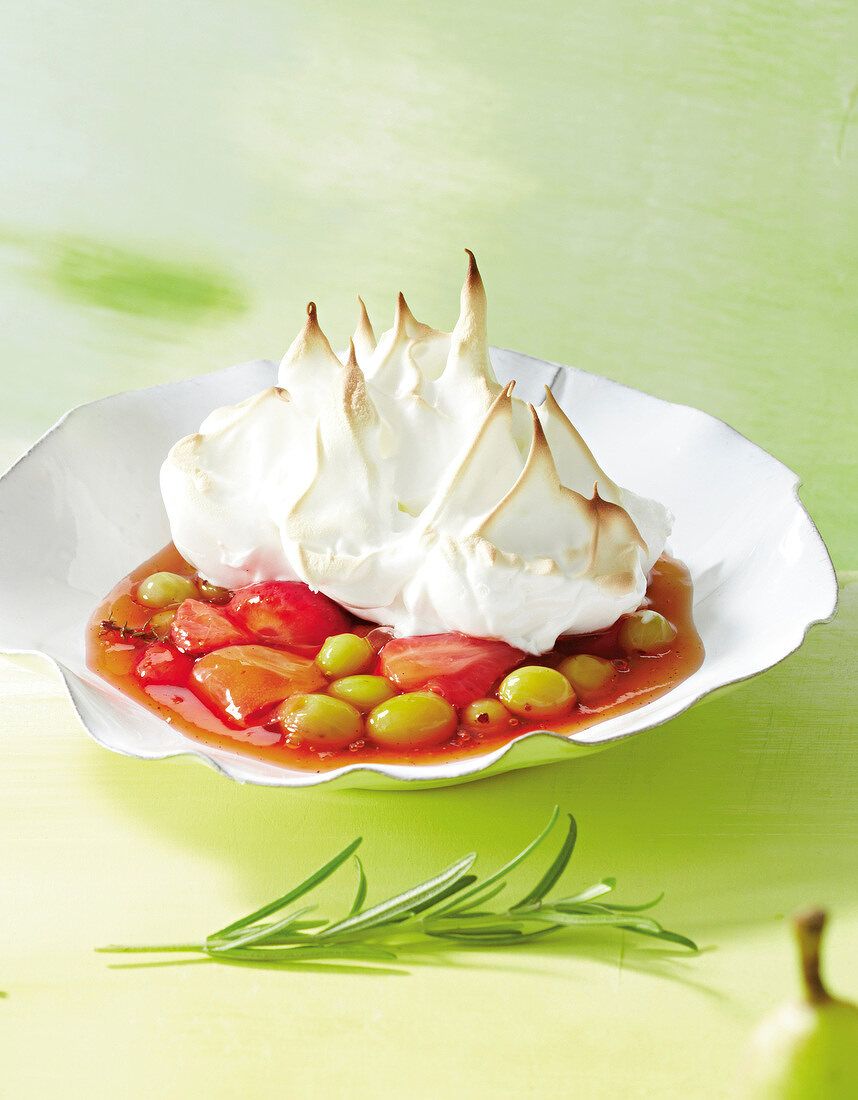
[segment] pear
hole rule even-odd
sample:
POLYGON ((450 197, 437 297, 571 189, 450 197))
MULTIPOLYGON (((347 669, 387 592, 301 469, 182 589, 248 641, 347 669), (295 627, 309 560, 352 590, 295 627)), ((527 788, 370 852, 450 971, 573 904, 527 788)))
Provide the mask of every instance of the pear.
POLYGON ((746 1075, 746 1096, 751 1100, 856 1100, 858 1096, 858 1006, 832 997, 824 986, 820 974, 820 942, 827 915, 822 910, 813 910, 795 916, 794 924, 800 955, 804 987, 804 999, 780 1007, 763 1020, 753 1035, 746 1075))

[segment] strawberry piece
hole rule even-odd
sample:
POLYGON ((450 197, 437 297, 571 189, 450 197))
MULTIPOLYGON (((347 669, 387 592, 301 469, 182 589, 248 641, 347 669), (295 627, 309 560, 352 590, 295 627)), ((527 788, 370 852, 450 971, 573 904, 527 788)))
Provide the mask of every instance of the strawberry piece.
POLYGON ((338 605, 321 593, 315 593, 306 585, 300 582, 269 581, 252 584, 237 590, 227 609, 234 620, 263 641, 288 647, 305 647, 318 649, 327 637, 349 631, 350 619, 338 605))
POLYGON ((252 724, 292 694, 313 692, 326 684, 327 680, 312 660, 292 653, 260 645, 252 644, 225 647, 196 660, 190 679, 191 687, 208 706, 230 724, 244 726, 252 724))
POLYGON ((193 659, 176 650, 173 646, 160 642, 147 645, 135 667, 135 675, 139 681, 145 685, 173 685, 182 686, 186 684, 193 665, 193 659))
POLYGON ((223 647, 252 641, 251 636, 233 621, 223 609, 205 602, 193 599, 186 599, 179 607, 171 626, 170 639, 175 647, 185 653, 199 655, 223 647))
POLYGON ((441 695, 458 708, 486 695, 498 679, 524 659, 525 653, 501 641, 475 638, 456 633, 394 639, 384 646, 380 654, 380 672, 404 691, 428 689, 441 695))

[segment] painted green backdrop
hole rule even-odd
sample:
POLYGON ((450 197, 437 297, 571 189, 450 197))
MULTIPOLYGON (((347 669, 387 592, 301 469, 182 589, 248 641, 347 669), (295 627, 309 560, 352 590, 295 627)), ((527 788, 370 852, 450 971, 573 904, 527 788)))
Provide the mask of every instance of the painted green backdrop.
POLYGON ((50 672, 31 660, 6 660, 0 669, 0 878, 0 989, 4 1077, 13 1096, 543 1095, 727 1096, 749 1021, 794 986, 783 914, 814 899, 834 908, 830 970, 858 997, 858 756, 855 688, 858 334, 858 11, 853 2, 704 2, 358 3, 40 0, 10 6, 0 38, 0 370, 0 457, 10 460, 69 406, 122 389, 167 381, 285 350, 311 296, 333 341, 345 342, 360 291, 381 328, 401 288, 418 317, 445 328, 455 319, 464 245, 476 250, 489 292, 491 342, 590 369, 723 418, 802 474, 803 493, 844 582, 841 615, 780 668, 602 756, 463 788, 402 796, 240 789, 189 763, 147 764, 112 757, 84 739, 50 672), (432 958, 405 977, 222 970, 208 966, 113 972, 89 949, 104 941, 185 938, 261 900, 359 832, 380 891, 476 846, 491 864, 524 842, 555 802, 575 812, 582 833, 574 880, 616 872, 632 896, 665 889, 664 920, 717 949, 687 961, 615 937, 504 955, 432 958))

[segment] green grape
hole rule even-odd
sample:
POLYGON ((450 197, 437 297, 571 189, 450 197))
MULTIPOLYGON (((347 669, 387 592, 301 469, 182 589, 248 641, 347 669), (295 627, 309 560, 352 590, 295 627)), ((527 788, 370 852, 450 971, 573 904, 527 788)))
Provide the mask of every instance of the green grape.
POLYGON ((146 625, 146 629, 153 631, 161 637, 165 637, 169 634, 172 623, 176 613, 175 608, 160 611, 150 617, 146 625))
POLYGON ((570 711, 577 701, 571 685, 564 675, 555 669, 544 666, 531 665, 520 668, 510 673, 502 682, 498 690, 498 695, 502 703, 517 716, 531 720, 562 717, 570 711))
POLYGON ((458 720, 455 709, 439 695, 426 691, 397 695, 375 707, 367 719, 367 731, 372 740, 383 747, 399 749, 419 748, 439 744, 449 738, 457 730, 458 720))
POLYGON ((661 653, 667 651, 678 633, 675 628, 663 615, 651 610, 643 610, 629 615, 624 619, 619 632, 619 641, 624 650, 631 653, 661 653))
POLYGON ((492 733, 498 733, 509 729, 514 720, 507 709, 497 699, 485 698, 473 702, 467 705, 462 712, 462 722, 465 727, 473 732, 492 733))
POLYGON ((328 693, 332 696, 344 700, 363 713, 367 713, 396 694, 396 688, 383 676, 365 674, 349 676, 336 680, 328 686, 328 693))
POLYGON ((363 720, 361 714, 347 702, 322 694, 305 694, 293 696, 283 702, 277 709, 275 716, 285 731, 299 741, 315 748, 331 750, 343 748, 364 735, 363 720))
POLYGON ((365 638, 349 633, 344 633, 328 637, 322 646, 316 658, 316 663, 328 677, 337 679, 363 672, 375 658, 375 652, 370 642, 365 638))
POLYGON ((200 598, 206 602, 217 604, 226 604, 232 597, 232 593, 229 589, 218 586, 198 575, 196 582, 200 598))
POLYGON ((157 572, 147 577, 139 583, 136 593, 136 598, 139 603, 152 607, 162 608, 179 604, 188 598, 198 598, 199 593, 197 587, 191 579, 171 572, 157 572))
POLYGON ((565 658, 557 668, 570 682, 577 696, 584 697, 597 695, 607 687, 615 678, 617 671, 611 661, 586 654, 579 654, 565 658))

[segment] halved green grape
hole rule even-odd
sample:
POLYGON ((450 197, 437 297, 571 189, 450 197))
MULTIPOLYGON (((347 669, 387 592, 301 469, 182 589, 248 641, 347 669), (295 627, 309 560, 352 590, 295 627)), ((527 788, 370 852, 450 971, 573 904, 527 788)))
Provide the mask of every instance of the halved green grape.
POLYGON ((396 694, 396 688, 383 676, 363 674, 344 677, 329 684, 328 691, 330 695, 348 702, 361 712, 366 713, 396 694))
POLYGON ((498 699, 485 698, 470 703, 462 711, 462 724, 468 729, 475 732, 492 733, 498 733, 509 729, 511 724, 515 721, 510 713, 498 699))
POLYGON ((314 748, 331 750, 343 748, 364 735, 363 717, 356 709, 345 701, 321 694, 304 694, 290 697, 275 710, 275 717, 286 733, 314 748))
POLYGON ((233 594, 229 589, 215 585, 199 575, 196 579, 196 583, 199 593, 199 598, 206 602, 216 604, 224 604, 230 601, 233 594))
POLYGON ((498 695, 502 703, 517 716, 531 720, 562 717, 570 711, 577 701, 574 690, 566 677, 555 669, 546 666, 530 665, 515 670, 505 677, 498 690, 498 695))
POLYGON ((147 629, 153 631, 161 637, 165 637, 169 632, 171 626, 176 614, 176 609, 172 608, 159 611, 150 617, 146 625, 147 629))
POLYGON ((316 663, 327 676, 338 679, 363 672, 375 658, 375 651, 371 643, 364 637, 349 633, 345 633, 327 637, 316 657, 316 663))
POLYGON ((557 668, 571 683, 576 695, 586 698, 598 695, 610 684, 618 673, 612 662, 603 658, 585 654, 578 654, 564 659, 557 668))
POLYGON ((383 747, 401 749, 426 747, 446 741, 457 730, 458 720, 455 708, 439 695, 426 691, 405 693, 395 696, 374 708, 367 718, 367 734, 374 742, 383 747))
POLYGON ((197 587, 191 579, 171 572, 157 572, 147 577, 139 583, 136 593, 136 598, 138 602, 150 607, 162 608, 179 604, 186 599, 197 599, 199 594, 197 587))
POLYGON ((660 613, 650 610, 642 610, 627 616, 620 627, 619 636, 620 645, 628 652, 648 653, 659 653, 667 651, 677 634, 675 627, 660 613))

